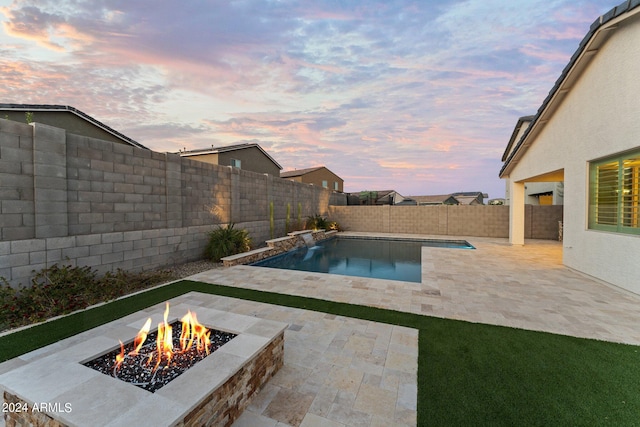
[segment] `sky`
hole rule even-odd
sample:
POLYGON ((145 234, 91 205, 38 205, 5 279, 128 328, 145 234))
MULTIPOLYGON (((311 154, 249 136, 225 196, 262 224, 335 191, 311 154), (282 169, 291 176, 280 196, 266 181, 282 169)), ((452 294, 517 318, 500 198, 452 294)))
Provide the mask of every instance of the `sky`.
POLYGON ((395 190, 404 196, 446 194, 463 191, 481 191, 493 198, 504 197, 504 182, 498 178, 502 155, 519 117, 535 114, 594 20, 619 3, 611 0, 350 0, 184 0, 177 2, 151 0, 0 0, 0 103, 56 104, 73 106, 153 150, 171 152, 248 142, 258 142, 286 171, 324 165, 345 180, 345 191, 395 190))

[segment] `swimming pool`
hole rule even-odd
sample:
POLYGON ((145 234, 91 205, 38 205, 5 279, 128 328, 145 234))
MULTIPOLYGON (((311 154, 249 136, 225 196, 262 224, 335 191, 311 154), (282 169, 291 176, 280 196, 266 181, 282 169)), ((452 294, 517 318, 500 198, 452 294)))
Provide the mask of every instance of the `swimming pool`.
POLYGON ((451 248, 474 249, 468 242, 455 240, 417 240, 340 237, 323 241, 310 248, 302 248, 260 261, 251 265, 255 266, 355 276, 414 282, 421 283, 421 247, 430 246, 451 248))

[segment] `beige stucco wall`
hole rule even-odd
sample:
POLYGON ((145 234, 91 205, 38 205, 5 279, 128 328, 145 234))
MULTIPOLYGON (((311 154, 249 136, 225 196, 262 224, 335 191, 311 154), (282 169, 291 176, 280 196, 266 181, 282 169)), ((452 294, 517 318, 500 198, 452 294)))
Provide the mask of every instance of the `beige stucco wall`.
POLYGON ((565 265, 636 293, 640 294, 640 236, 596 231, 587 229, 589 161, 628 150, 640 147, 640 67, 640 19, 636 17, 623 23, 600 49, 527 152, 510 174, 510 179, 517 182, 538 175, 564 169, 564 231, 563 258, 565 265))
POLYGON ((231 165, 231 159, 236 159, 241 161, 241 168, 247 170, 259 173, 265 173, 277 177, 280 175, 280 169, 268 158, 264 154, 261 150, 256 147, 252 147, 245 149, 218 153, 218 165, 228 166, 231 165))
POLYGON ((343 188, 344 182, 341 178, 325 168, 323 168, 318 170, 310 172, 306 174, 302 177, 302 182, 313 184, 313 185, 322 186, 322 181, 325 180, 327 181, 327 188, 334 191, 334 182, 338 182, 338 187, 337 191, 343 192, 343 188))

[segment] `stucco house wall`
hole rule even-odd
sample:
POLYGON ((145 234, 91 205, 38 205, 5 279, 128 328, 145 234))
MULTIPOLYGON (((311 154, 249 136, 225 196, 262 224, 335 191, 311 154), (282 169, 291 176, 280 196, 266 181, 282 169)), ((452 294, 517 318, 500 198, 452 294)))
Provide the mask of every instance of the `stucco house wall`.
POLYGON ((557 109, 544 125, 541 132, 531 140, 527 151, 510 172, 508 177, 512 182, 525 181, 529 178, 564 169, 564 229, 563 260, 565 265, 633 292, 640 294, 640 236, 592 230, 588 229, 589 191, 589 162, 604 157, 640 147, 640 77, 640 13, 620 21, 604 44, 600 46, 591 61, 571 87, 557 109))
POLYGON ((303 177, 303 182, 312 183, 315 185, 322 186, 322 181, 325 180, 327 181, 327 188, 331 190, 335 190, 343 193, 343 185, 344 181, 338 176, 326 168, 322 168, 311 172, 307 174, 303 177), (334 183, 338 182, 338 189, 334 188, 334 183))
POLYGON ((240 144, 238 145, 226 146, 208 149, 188 151, 182 151, 177 154, 201 162, 223 166, 232 166, 232 160, 240 160, 240 169, 259 173, 279 177, 281 166, 256 144, 240 144))
POLYGON ((279 177, 280 172, 280 168, 268 158, 256 147, 250 147, 246 149, 223 152, 219 153, 217 160, 219 165, 230 166, 233 158, 241 161, 241 169, 247 170, 259 173, 265 173, 274 176, 279 177))
POLYGON ((298 182, 301 182, 318 186, 323 187, 323 181, 326 181, 327 185, 327 189, 340 192, 344 192, 344 180, 324 166, 319 167, 290 171, 285 171, 280 174, 281 178, 298 182))

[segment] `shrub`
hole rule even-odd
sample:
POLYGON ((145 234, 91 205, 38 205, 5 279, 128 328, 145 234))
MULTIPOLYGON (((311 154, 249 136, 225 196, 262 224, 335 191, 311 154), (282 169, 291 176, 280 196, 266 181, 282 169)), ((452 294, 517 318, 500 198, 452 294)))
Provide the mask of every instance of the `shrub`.
POLYGON ((318 214, 317 215, 311 216, 307 218, 306 228, 309 229, 318 230, 323 229, 327 231, 331 230, 335 230, 340 231, 342 230, 339 224, 334 221, 330 221, 318 214))
POLYGON ((219 227, 209 233, 209 240, 205 250, 205 257, 215 262, 219 262, 221 258, 240 253, 245 252, 251 249, 251 240, 246 230, 235 229, 233 222, 224 228, 219 227))
POLYGON ((4 278, 0 277, 0 330, 24 325, 41 321, 51 317, 69 313, 99 302, 117 298, 133 291, 146 288, 170 279, 172 274, 167 271, 154 271, 138 273, 131 273, 120 270, 114 273, 108 273, 102 277, 98 277, 96 272, 89 267, 77 267, 66 265, 60 266, 56 264, 48 268, 36 272, 31 281, 31 286, 27 287, 21 286, 17 289, 12 288, 4 278))
POLYGON ((318 214, 314 215, 307 218, 306 227, 307 229, 311 229, 315 230, 324 229, 326 230, 328 226, 328 222, 327 219, 322 216, 318 214))

